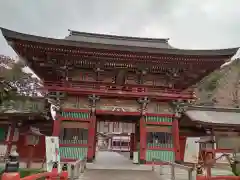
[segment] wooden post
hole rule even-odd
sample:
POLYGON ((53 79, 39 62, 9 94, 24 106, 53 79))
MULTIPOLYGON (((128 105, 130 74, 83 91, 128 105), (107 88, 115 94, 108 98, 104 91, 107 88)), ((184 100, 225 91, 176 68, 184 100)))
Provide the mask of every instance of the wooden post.
POLYGON ((11 124, 9 129, 11 130, 8 132, 9 136, 7 138, 7 142, 6 140, 7 145, 7 149, 5 155, 5 156, 9 156, 7 155, 11 153, 11 152, 13 141, 15 130, 15 124, 11 124))
POLYGON ((95 136, 96 120, 96 116, 94 116, 96 115, 92 116, 89 126, 88 133, 88 145, 87 160, 88 162, 92 162, 93 161, 94 153, 95 149, 93 148, 95 147, 94 144, 95 136))
POLYGON ((141 164, 145 164, 146 162, 146 149, 147 139, 146 135, 147 137, 146 130, 146 125, 144 116, 143 115, 140 119, 140 162, 141 164))
POLYGON ((28 154, 29 152, 28 157, 27 164, 27 168, 31 168, 32 160, 34 153, 34 146, 33 145, 29 145, 28 148, 28 154))
POLYGON ((179 132, 179 130, 178 119, 175 118, 175 116, 173 121, 172 128, 172 132, 174 144, 175 157, 175 161, 179 161, 181 160, 180 147, 179 132))
POLYGON ((130 159, 133 159, 133 155, 135 143, 134 141, 135 139, 135 134, 133 133, 131 133, 130 138, 130 159))
POLYGON ((61 123, 61 117, 57 116, 55 120, 54 119, 53 130, 52 136, 59 136, 60 135, 61 123))

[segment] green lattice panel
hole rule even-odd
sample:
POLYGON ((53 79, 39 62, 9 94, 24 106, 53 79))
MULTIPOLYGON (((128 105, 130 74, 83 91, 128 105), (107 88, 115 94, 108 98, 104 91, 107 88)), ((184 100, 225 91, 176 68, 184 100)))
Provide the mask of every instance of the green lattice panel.
POLYGON ((155 150, 154 150, 147 150, 146 155, 146 160, 147 162, 151 162, 154 159, 162 160, 163 161, 170 162, 175 161, 175 153, 172 151, 155 150))
POLYGON ((61 112, 61 116, 67 118, 89 118, 90 116, 90 114, 89 113, 81 112, 61 112))
POLYGON ((153 147, 168 148, 173 148, 173 143, 171 142, 169 143, 148 143, 147 146, 148 147, 150 148, 153 147))
POLYGON ((163 122, 167 122, 171 123, 172 122, 172 118, 171 117, 167 117, 153 116, 146 116, 145 118, 146 122, 159 122, 159 123, 163 122))
POLYGON ((86 147, 60 147, 60 154, 61 158, 66 158, 77 159, 81 159, 87 156, 87 152, 88 148, 86 147))

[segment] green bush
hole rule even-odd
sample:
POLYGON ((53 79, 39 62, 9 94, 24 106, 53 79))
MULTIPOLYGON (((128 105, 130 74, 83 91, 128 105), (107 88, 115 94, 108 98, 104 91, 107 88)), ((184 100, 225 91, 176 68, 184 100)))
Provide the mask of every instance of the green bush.
MULTIPOLYGON (((21 179, 22 178, 30 175, 44 172, 44 170, 40 169, 24 169, 20 168, 19 170, 20 174, 21 179)), ((5 168, 0 167, 0 172, 2 172, 1 175, 3 173, 4 169, 5 168)), ((39 178, 42 179, 46 179, 44 178, 39 178)), ((1 180, 1 176, 0 178, 1 180)))

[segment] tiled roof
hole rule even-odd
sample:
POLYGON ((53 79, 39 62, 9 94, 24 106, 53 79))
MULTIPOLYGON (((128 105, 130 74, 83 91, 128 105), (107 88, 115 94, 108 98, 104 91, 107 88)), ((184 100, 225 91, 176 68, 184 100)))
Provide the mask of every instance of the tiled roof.
POLYGON ((41 43, 49 45, 55 45, 75 47, 86 48, 106 49, 108 50, 132 52, 144 52, 161 54, 184 55, 210 56, 224 56, 228 58, 232 57, 237 51, 239 48, 218 49, 212 50, 190 50, 182 49, 168 48, 164 48, 158 44, 158 47, 155 47, 158 41, 162 44, 168 45, 168 39, 159 39, 141 38, 112 36, 108 35, 104 35, 85 33, 78 33, 74 35, 73 39, 68 40, 64 39, 57 39, 38 36, 21 33, 4 28, 0 28, 4 37, 7 41, 16 40, 20 40, 28 42, 41 43), (90 41, 88 37, 81 40, 74 39, 81 36, 78 34, 87 34, 93 38, 90 43, 85 40, 87 39, 90 41), (102 40, 111 39, 111 42, 103 44, 102 40), (139 46, 142 41, 146 45, 139 46), (101 41, 95 39, 101 37, 101 41))
POLYGON ((207 124, 229 125, 240 125, 240 109, 238 108, 223 108, 209 107, 205 107, 199 106, 197 107, 189 107, 189 108, 185 113, 186 116, 193 121, 200 123, 207 124))

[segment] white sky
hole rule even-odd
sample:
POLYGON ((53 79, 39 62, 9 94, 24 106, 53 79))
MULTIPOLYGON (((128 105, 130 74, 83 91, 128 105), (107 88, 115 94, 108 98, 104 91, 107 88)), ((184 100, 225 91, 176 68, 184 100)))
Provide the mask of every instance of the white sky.
MULTIPOLYGON (((102 33, 131 36, 166 38, 170 38, 170 44, 175 47, 179 48, 198 49, 240 47, 240 0, 67 0, 9 0, 0 0, 0 26, 21 32, 50 37, 62 38, 68 35, 68 29, 78 30, 78 31, 102 33)), ((0 34, 0 54, 14 56, 16 55, 0 34)))

